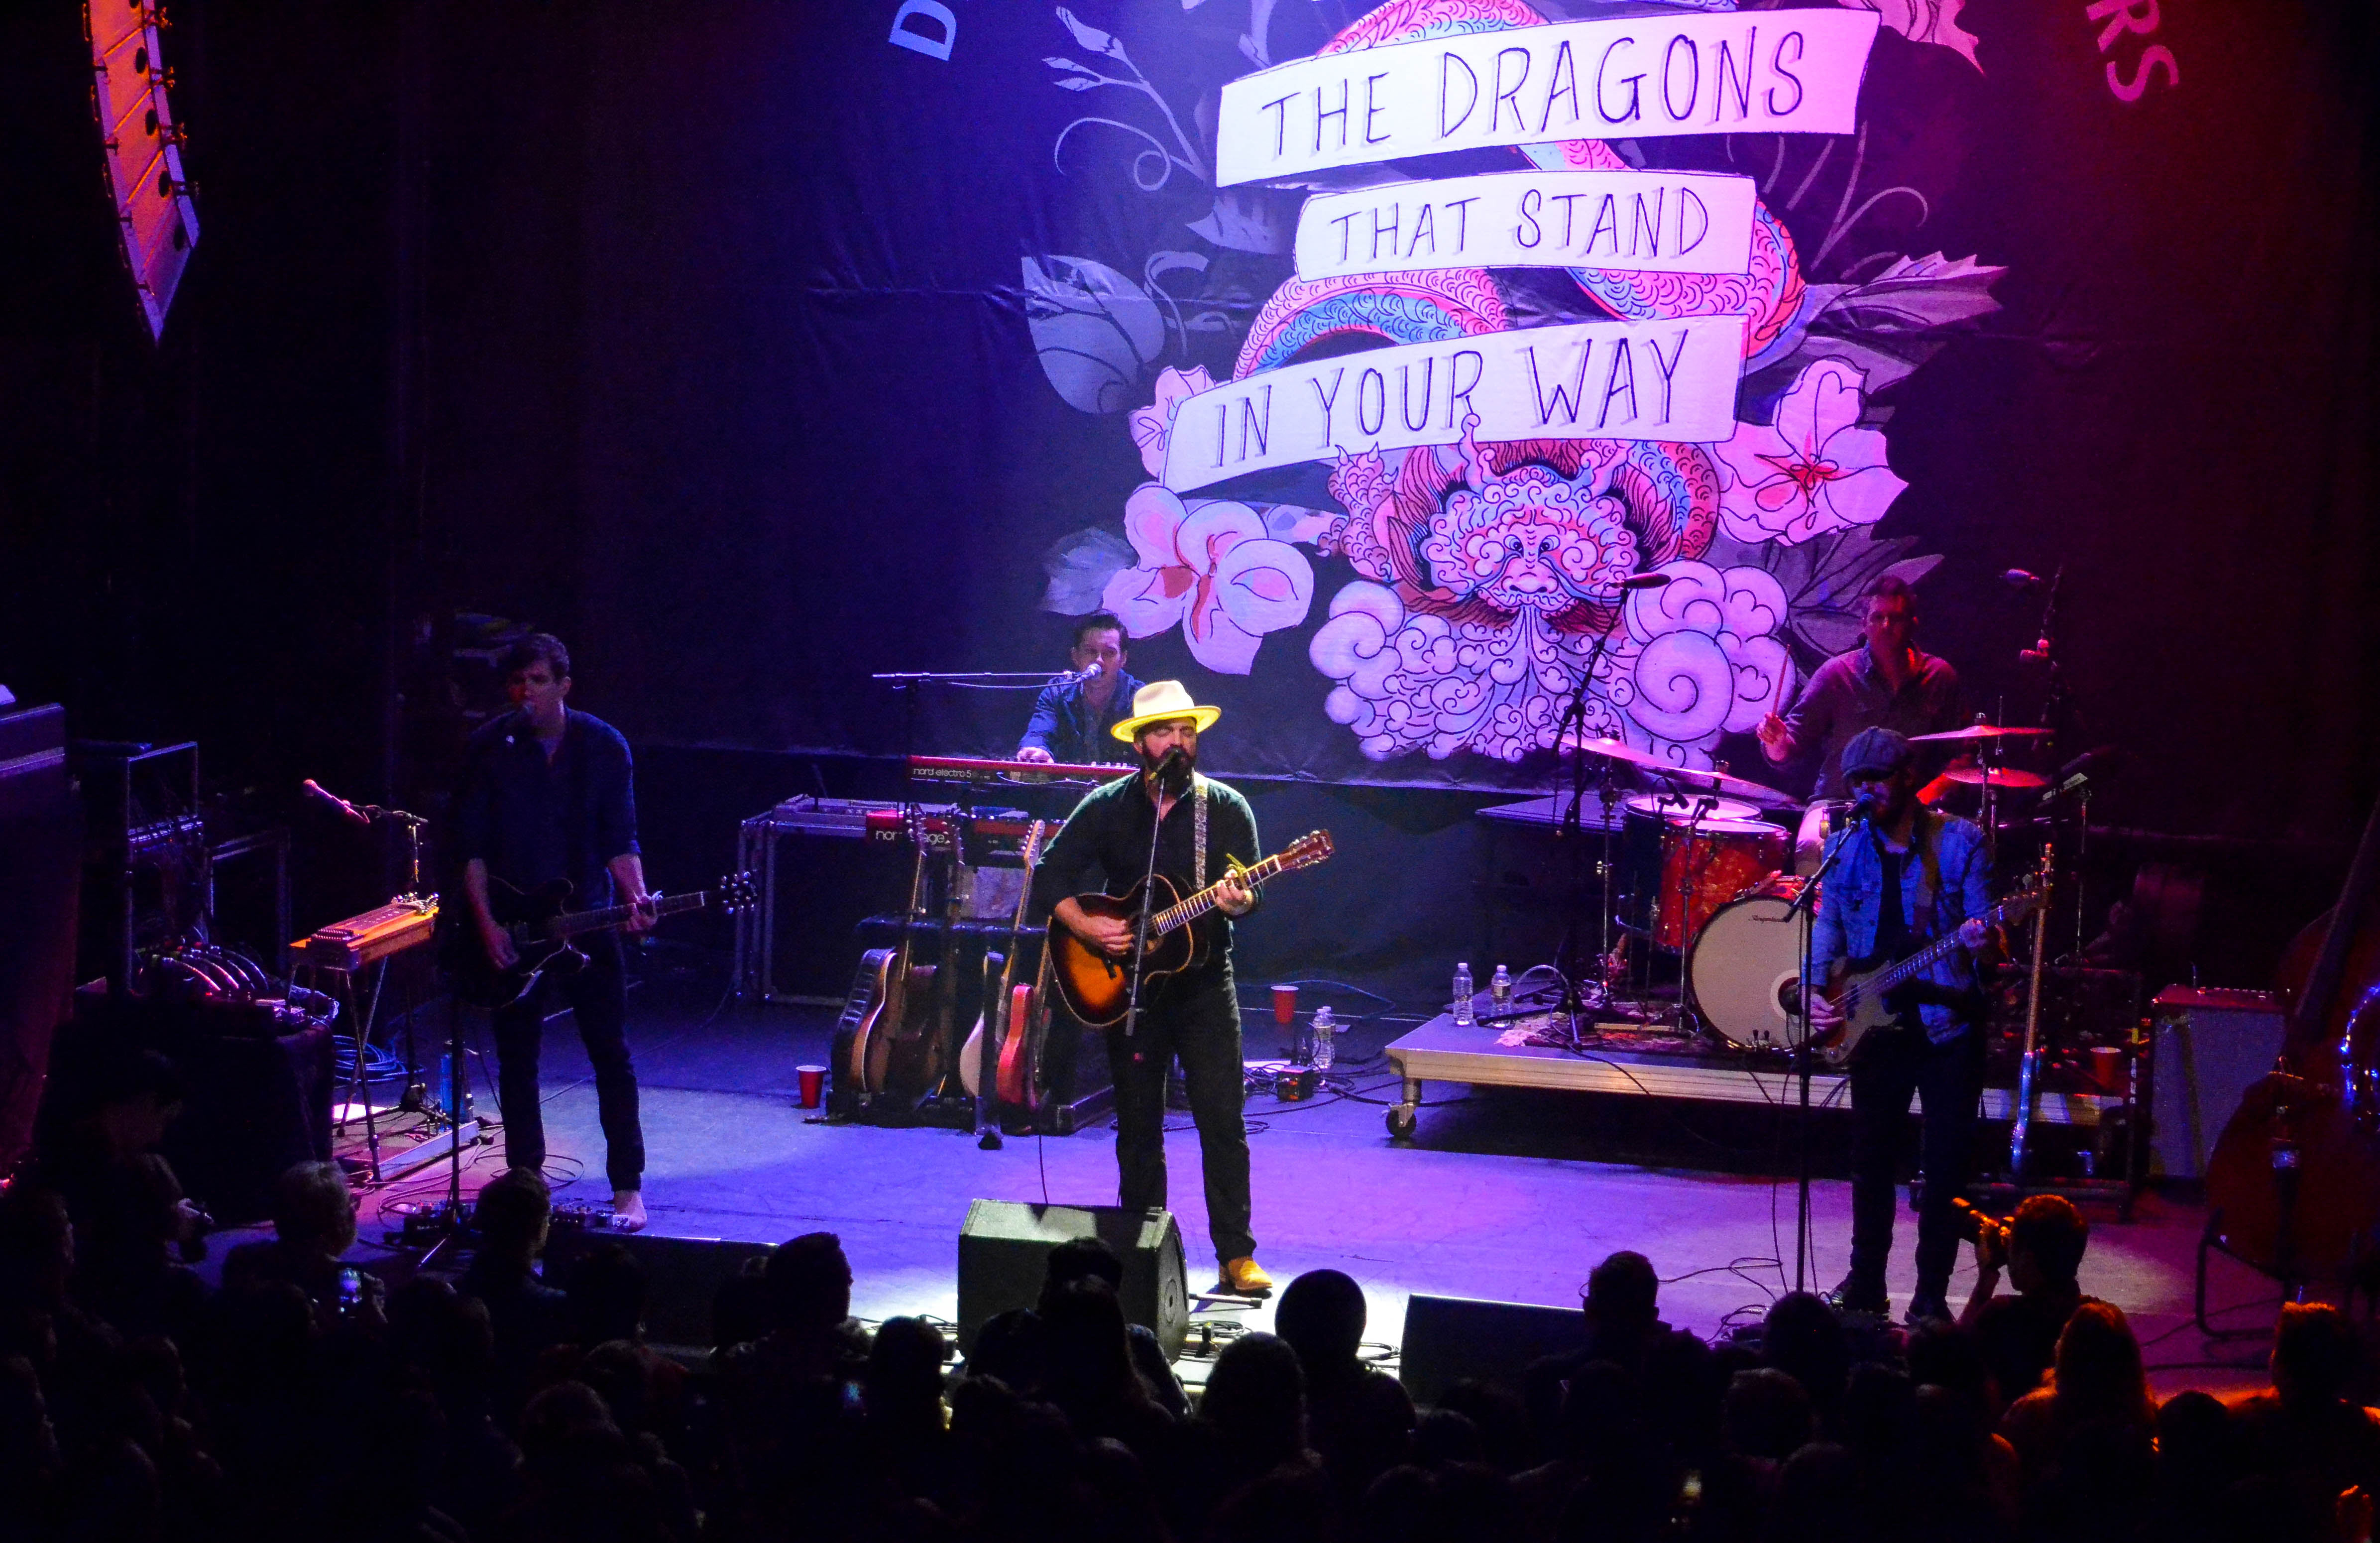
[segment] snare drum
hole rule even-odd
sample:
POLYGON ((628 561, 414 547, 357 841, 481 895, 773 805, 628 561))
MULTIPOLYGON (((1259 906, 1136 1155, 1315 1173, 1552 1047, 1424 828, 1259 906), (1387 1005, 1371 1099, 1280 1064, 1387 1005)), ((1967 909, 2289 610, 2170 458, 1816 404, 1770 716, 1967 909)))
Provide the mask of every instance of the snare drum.
POLYGON ((1791 993, 1798 979, 1802 918, 1792 914, 1787 898, 1764 894, 1739 899, 1716 910, 1696 937, 1685 972, 1691 1000, 1706 1024, 1728 1041, 1750 1049, 1794 1044, 1791 993))

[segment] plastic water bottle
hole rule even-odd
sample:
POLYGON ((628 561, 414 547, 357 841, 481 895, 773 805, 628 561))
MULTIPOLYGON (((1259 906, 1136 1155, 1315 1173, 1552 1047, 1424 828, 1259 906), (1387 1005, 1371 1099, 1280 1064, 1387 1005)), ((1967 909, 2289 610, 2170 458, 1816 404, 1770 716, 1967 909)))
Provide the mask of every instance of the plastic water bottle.
POLYGON ((1475 1020, 1473 978, 1468 962, 1459 962, 1455 968, 1452 979, 1452 1019, 1457 1026, 1469 1027, 1475 1020))
POLYGON ((1318 1073, 1329 1071, 1334 1063, 1336 1025, 1333 1011, 1329 1005, 1323 1005, 1316 1010, 1311 1020, 1311 1064, 1318 1073))
POLYGON ((1511 1005, 1512 984, 1511 976, 1506 965, 1499 963, 1495 967, 1491 979, 1490 988, 1491 1000, 1495 1009, 1500 1012, 1511 1005))

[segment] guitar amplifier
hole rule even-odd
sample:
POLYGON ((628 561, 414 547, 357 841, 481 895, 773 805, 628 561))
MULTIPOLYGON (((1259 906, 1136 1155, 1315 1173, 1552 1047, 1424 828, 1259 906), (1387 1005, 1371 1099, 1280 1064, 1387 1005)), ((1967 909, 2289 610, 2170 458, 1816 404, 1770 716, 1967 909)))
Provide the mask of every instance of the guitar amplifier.
POLYGON ((2282 999, 2274 992, 2223 989, 2194 989, 2176 986, 2154 999, 2152 1120, 2153 1171, 2165 1178, 2202 1179, 2215 1145, 2248 1087, 2272 1069, 2283 1044, 2287 1015, 2282 999))

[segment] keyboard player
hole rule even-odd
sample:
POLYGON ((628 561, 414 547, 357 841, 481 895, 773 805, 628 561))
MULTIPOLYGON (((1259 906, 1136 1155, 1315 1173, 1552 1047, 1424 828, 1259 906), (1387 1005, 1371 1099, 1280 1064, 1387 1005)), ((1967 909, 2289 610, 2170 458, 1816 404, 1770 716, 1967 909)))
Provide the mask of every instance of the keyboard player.
POLYGON ((1071 655, 1072 676, 1046 686, 1038 696, 1033 715, 1014 754, 1017 761, 1038 763, 1093 763, 1106 760, 1114 745, 1109 730, 1130 713, 1134 696, 1143 684, 1125 673, 1126 638, 1123 624, 1113 614, 1097 612, 1081 618, 1075 629, 1071 655))

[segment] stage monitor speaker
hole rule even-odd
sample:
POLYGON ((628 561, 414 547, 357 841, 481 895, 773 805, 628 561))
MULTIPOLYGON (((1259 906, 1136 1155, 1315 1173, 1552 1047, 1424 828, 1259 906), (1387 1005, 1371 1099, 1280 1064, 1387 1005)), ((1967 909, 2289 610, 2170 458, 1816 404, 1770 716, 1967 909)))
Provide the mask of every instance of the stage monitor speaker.
POLYGON ((2244 1089, 2273 1069, 2284 1039, 2287 1013, 2278 995, 2266 991, 2173 987, 2155 997, 2152 1063, 2152 1172, 2165 1178, 2203 1179, 2214 1145, 2240 1104, 2244 1089))
POLYGON ((1399 1379, 1417 1405, 1434 1403, 1451 1385, 1467 1379, 1493 1380, 1522 1392, 1522 1373, 1540 1357, 1579 1351, 1585 1343, 1585 1320, 1579 1309, 1453 1297, 1415 1294, 1406 1306, 1399 1379))
POLYGON ((547 1245, 545 1271, 549 1284, 565 1287, 578 1258, 613 1244, 621 1245, 643 1267, 647 1277, 647 1300, 644 1319, 647 1340, 656 1344, 709 1349, 713 1343, 714 1306, 722 1285, 748 1268, 759 1269, 773 1250, 772 1245, 703 1238, 674 1238, 648 1233, 634 1233, 573 1227, 557 1229, 547 1245))
POLYGON ((972 1200, 960 1240, 958 1270, 958 1330, 961 1352, 971 1355, 981 1326, 999 1313, 1038 1304, 1045 1276, 1047 1256, 1058 1243, 1096 1234, 1107 1242, 1123 1263, 1122 1302, 1126 1318, 1154 1331, 1170 1360, 1178 1356, 1186 1335, 1189 1306, 1185 1262, 1179 1225, 1170 1211, 1039 1205, 979 1199, 972 1200))

